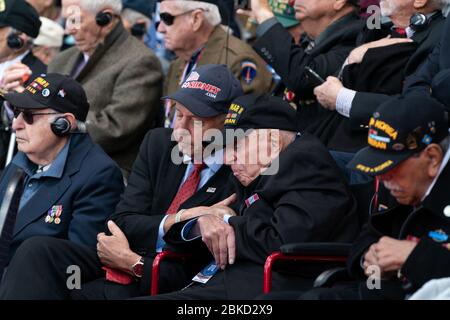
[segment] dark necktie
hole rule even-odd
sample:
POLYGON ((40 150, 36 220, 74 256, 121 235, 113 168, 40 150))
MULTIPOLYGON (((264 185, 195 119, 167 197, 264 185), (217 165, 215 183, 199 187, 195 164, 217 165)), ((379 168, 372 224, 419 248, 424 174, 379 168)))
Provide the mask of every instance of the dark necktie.
POLYGON ((10 246, 13 236, 13 232, 17 214, 23 189, 23 171, 19 168, 12 176, 8 184, 0 209, 0 279, 2 278, 3 272, 9 261, 10 250, 10 246))

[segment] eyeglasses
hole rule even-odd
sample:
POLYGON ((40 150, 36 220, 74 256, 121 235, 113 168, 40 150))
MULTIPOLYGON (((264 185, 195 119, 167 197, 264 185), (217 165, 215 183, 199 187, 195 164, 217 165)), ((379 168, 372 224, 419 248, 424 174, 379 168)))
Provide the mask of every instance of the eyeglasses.
POLYGON ((187 14, 196 10, 207 11, 207 10, 201 8, 197 8, 179 14, 177 15, 173 15, 169 13, 165 12, 160 13, 160 21, 162 21, 165 25, 169 26, 173 25, 174 21, 176 17, 181 16, 187 14))
POLYGON ((52 115, 61 114, 59 113, 54 112, 50 113, 46 113, 32 112, 27 110, 19 109, 14 109, 13 111, 14 117, 16 120, 21 113, 24 120, 27 124, 32 125, 34 121, 34 116, 41 115, 52 115))

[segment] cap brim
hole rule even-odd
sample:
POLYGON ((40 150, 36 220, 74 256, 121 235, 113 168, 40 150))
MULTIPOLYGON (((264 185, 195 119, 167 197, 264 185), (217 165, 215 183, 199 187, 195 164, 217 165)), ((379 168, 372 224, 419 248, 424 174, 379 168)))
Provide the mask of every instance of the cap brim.
POLYGON ((289 28, 298 25, 300 23, 299 21, 295 19, 291 19, 279 16, 276 15, 276 19, 281 23, 284 28, 289 28))
POLYGON ((7 93, 1 98, 7 101, 12 105, 24 109, 44 109, 49 107, 32 99, 31 97, 24 93, 7 93))
POLYGON ((186 93, 180 90, 161 99, 170 99, 176 101, 180 103, 184 106, 196 116, 204 118, 214 117, 222 113, 210 107, 201 101, 186 93))
POLYGON ((357 171, 370 176, 377 176, 383 174, 399 165, 403 161, 410 157, 414 152, 417 152, 417 150, 412 151, 396 152, 391 152, 378 150, 371 147, 366 147, 361 149, 348 164, 347 168, 357 171))

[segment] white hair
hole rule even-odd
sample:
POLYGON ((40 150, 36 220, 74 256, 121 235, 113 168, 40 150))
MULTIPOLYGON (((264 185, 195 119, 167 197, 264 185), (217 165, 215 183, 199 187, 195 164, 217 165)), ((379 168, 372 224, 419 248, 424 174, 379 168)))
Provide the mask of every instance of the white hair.
POLYGON ((448 13, 450 8, 450 0, 432 0, 432 2, 437 8, 441 9, 445 17, 448 13))
POLYGON ((213 4, 200 1, 192 0, 175 0, 171 2, 173 2, 184 12, 197 9, 202 9, 205 19, 210 25, 214 27, 221 24, 221 17, 219 11, 218 6, 213 4))
POLYGON ((80 3, 81 7, 88 11, 89 11, 95 15, 96 14, 101 11, 106 9, 110 9, 112 10, 114 14, 119 15, 121 14, 122 8, 122 4, 121 0, 80 0, 80 3))

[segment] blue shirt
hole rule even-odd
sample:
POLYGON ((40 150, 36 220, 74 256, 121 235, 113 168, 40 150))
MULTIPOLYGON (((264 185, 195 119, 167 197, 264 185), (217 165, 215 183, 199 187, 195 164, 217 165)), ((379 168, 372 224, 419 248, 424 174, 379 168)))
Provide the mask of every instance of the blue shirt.
POLYGON ((54 178, 58 179, 62 177, 65 166, 67 160, 70 142, 70 137, 68 141, 54 160, 49 166, 44 167, 44 170, 36 173, 38 166, 34 163, 30 161, 24 153, 20 152, 16 155, 12 161, 14 164, 23 169, 26 175, 25 180, 24 189, 20 203, 20 209, 27 203, 42 185, 46 178, 54 178))
MULTIPOLYGON (((197 191, 203 187, 216 172, 220 169, 223 164, 223 148, 214 154, 204 159, 205 167, 200 174, 200 181, 197 188, 197 191)), ((167 214, 162 220, 160 224, 156 248, 156 252, 161 252, 166 242, 161 238, 164 236, 164 230, 163 226, 168 216, 167 214)), ((188 163, 186 170, 178 190, 183 184, 187 179, 194 169, 194 165, 190 157, 185 155, 183 161, 184 163, 188 163)))

